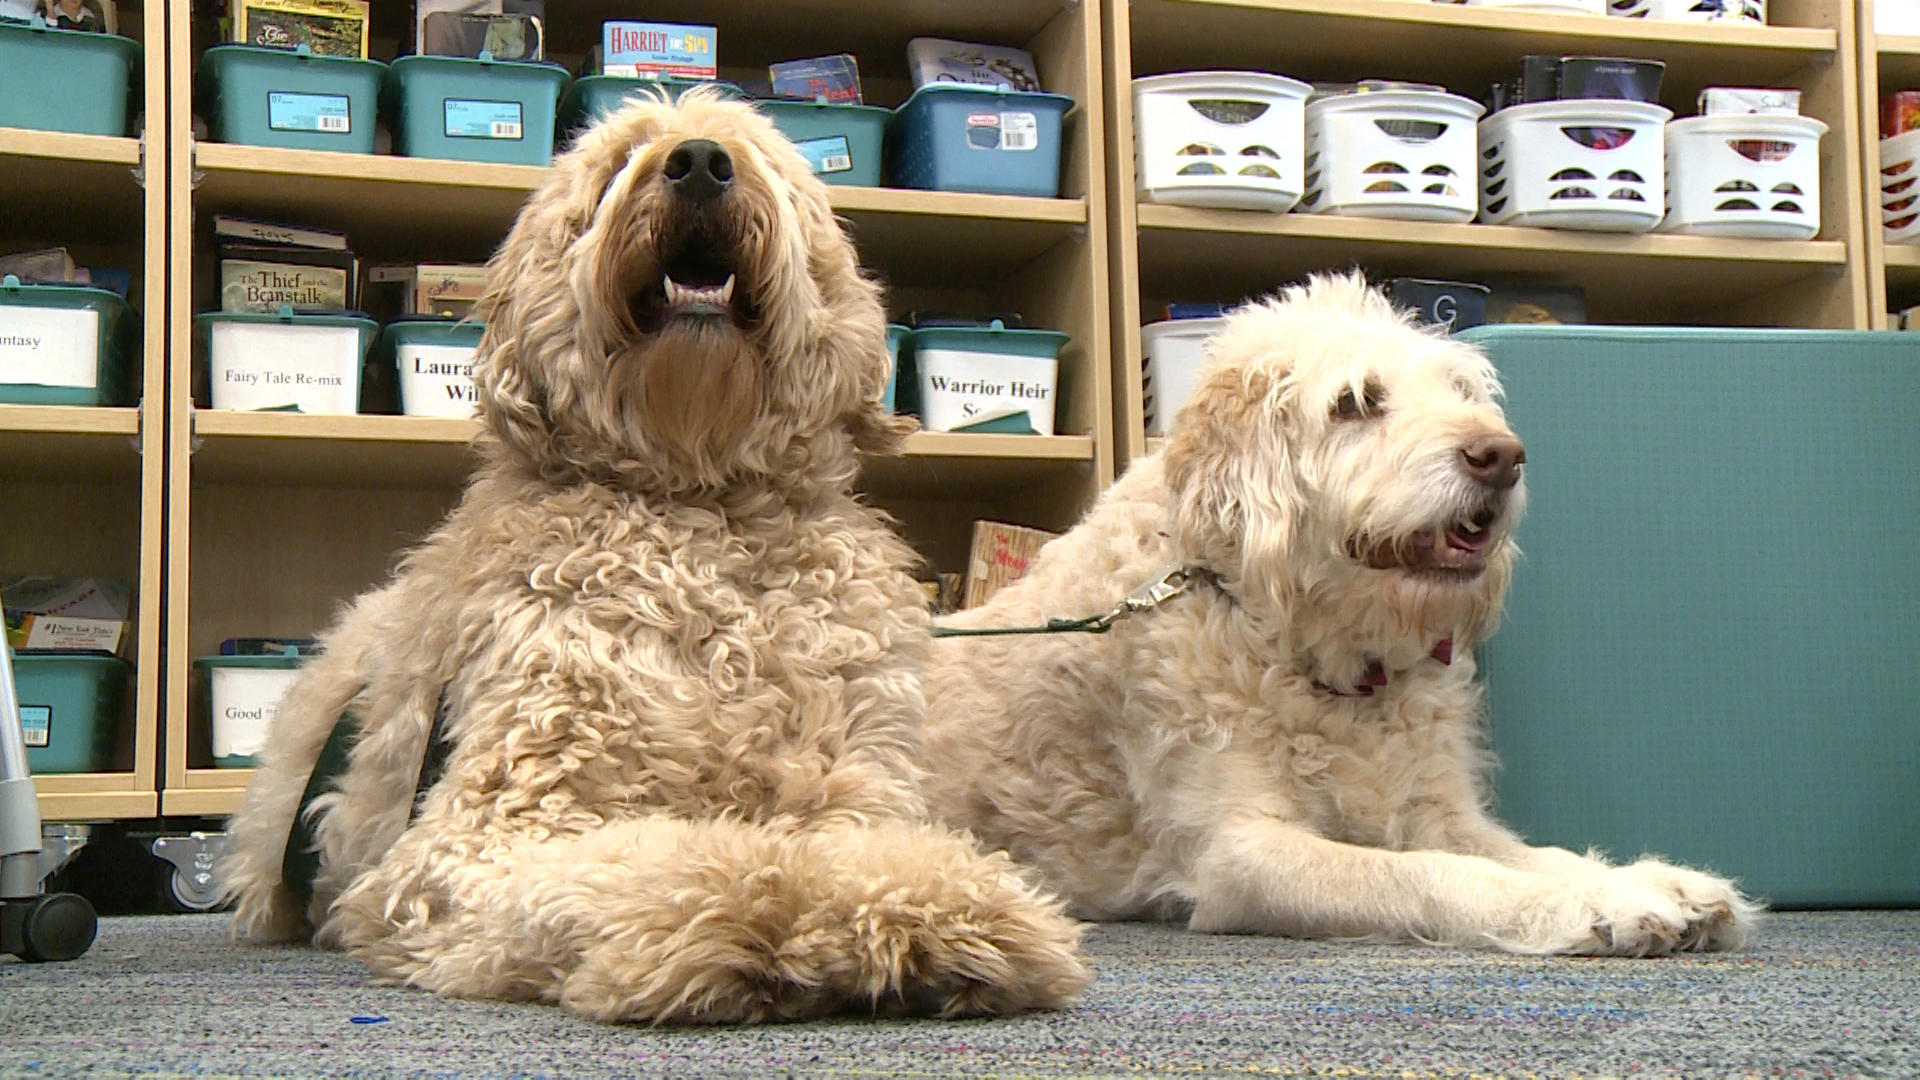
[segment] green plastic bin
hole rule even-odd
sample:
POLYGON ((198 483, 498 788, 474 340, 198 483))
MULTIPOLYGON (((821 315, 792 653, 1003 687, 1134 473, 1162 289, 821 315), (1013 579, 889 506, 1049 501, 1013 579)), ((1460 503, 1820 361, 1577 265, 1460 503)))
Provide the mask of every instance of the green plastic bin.
POLYGON ((713 87, 725 98, 736 99, 745 96, 735 84, 720 80, 668 79, 656 80, 617 76, 594 75, 577 78, 570 84, 559 108, 562 130, 571 132, 581 130, 615 111, 632 98, 665 96, 668 100, 677 101, 682 94, 697 87, 713 87))
POLYGON ((208 655, 192 661, 201 678, 203 709, 211 742, 214 767, 222 768, 249 768, 257 765, 256 751, 278 712, 280 696, 306 658, 290 652, 283 655, 208 655))
POLYGON ((889 354, 893 361, 893 369, 883 395, 883 403, 888 412, 897 412, 898 390, 900 379, 902 346, 912 332, 909 327, 897 324, 888 324, 886 341, 889 354))
POLYGON ((378 322, 357 313, 296 313, 284 306, 280 313, 208 312, 194 316, 196 399, 204 407, 250 411, 300 411, 330 416, 358 412, 362 373, 368 353, 380 328, 378 322), (316 355, 315 341, 324 340, 324 355, 316 355))
POLYGON ((133 357, 139 354, 138 323, 124 299, 109 290, 79 285, 23 284, 11 274, 0 280, 0 402, 49 405, 116 406, 131 404, 134 383, 133 357))
POLYGON ((94 773, 109 769, 119 728, 121 707, 130 667, 125 661, 103 654, 14 653, 13 666, 30 771, 36 774, 94 773))
POLYGON ((881 180, 883 139, 891 114, 890 110, 873 106, 800 101, 764 100, 755 102, 755 107, 770 117, 783 134, 800 149, 817 175, 828 184, 856 186, 880 186, 881 180))
POLYGON ((140 43, 117 35, 54 29, 37 17, 29 23, 0 22, 0 126, 118 137, 129 135, 129 93, 142 56, 140 43))
POLYGON ((905 332, 900 340, 896 365, 903 411, 919 415, 926 430, 997 434, 1053 434, 1058 396, 1058 357, 1071 336, 1060 331, 1007 327, 997 318, 984 325, 929 326, 905 332), (977 420, 957 418, 952 381, 974 384, 993 383, 1007 392, 991 407, 982 406, 977 420), (969 366, 963 370, 951 366, 957 357, 969 366))
POLYGON ((373 354, 374 362, 382 366, 381 379, 392 379, 397 389, 397 404, 404 415, 471 417, 477 407, 478 397, 472 378, 472 361, 485 330, 480 322, 410 316, 393 321, 384 328, 373 354))
POLYGON ((307 150, 325 150, 366 154, 374 151, 380 85, 386 65, 374 60, 312 54, 304 45, 292 51, 248 45, 224 45, 206 49, 197 72, 196 105, 207 119, 212 139, 232 143, 307 150))
POLYGON ((557 107, 569 79, 565 69, 555 64, 496 61, 488 57, 407 56, 396 59, 386 72, 381 99, 392 124, 395 152, 404 156, 540 166, 548 165, 554 148, 557 107))
POLYGON ((1493 358, 1507 386, 1507 413, 1528 451, 1529 508, 1517 534, 1521 549, 1502 630, 1483 648, 1494 746, 1503 763, 1495 782, 1499 814, 1535 842, 1604 850, 1623 860, 1650 851, 1729 875, 1778 907, 1920 905, 1920 518, 1920 334, 1535 326, 1485 326, 1462 332, 1493 358))

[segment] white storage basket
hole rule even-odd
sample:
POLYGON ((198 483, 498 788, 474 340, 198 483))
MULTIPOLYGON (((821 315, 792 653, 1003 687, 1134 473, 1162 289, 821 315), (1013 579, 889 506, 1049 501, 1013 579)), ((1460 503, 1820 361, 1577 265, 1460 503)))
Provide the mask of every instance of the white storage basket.
POLYGON ((1811 239, 1820 228, 1820 139, 1828 127, 1815 118, 1781 115, 1696 116, 1670 122, 1666 127, 1666 182, 1669 211, 1660 231, 1691 234, 1764 239, 1811 239))
POLYGON ((1767 23, 1766 0, 1610 0, 1610 14, 1621 17, 1694 22, 1739 22, 1762 25, 1767 23))
POLYGON ((1206 343, 1225 325, 1225 318, 1170 319, 1141 327, 1143 363, 1143 406, 1146 434, 1151 437, 1165 436, 1173 429, 1175 416, 1195 389, 1204 360, 1206 343))
POLYGON ((1305 111, 1305 191, 1298 208, 1303 212, 1441 222, 1469 222, 1476 214, 1477 190, 1474 182, 1477 121, 1485 109, 1471 99, 1434 91, 1390 90, 1327 97, 1307 104, 1305 111))
POLYGON ((1885 243, 1920 243, 1920 129, 1880 140, 1880 199, 1885 243))
POLYGON ((1613 232, 1647 232, 1664 218, 1664 140, 1660 131, 1671 113, 1661 106, 1633 101, 1592 99, 1544 102, 1508 107, 1479 124, 1479 203, 1482 222, 1613 232))
POLYGON ((1303 108, 1310 86, 1282 76, 1253 72, 1197 72, 1144 77, 1133 81, 1136 172, 1140 199, 1151 202, 1286 212, 1302 194, 1303 108))
POLYGON ((1524 11, 1555 13, 1579 13, 1605 16, 1607 0, 1466 0, 1466 6, 1474 6, 1524 11))

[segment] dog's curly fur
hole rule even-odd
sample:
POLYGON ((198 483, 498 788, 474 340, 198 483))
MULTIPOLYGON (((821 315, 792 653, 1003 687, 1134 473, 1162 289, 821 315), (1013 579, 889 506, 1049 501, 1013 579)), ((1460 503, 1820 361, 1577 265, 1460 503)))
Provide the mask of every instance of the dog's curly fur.
POLYGON ((850 492, 859 450, 897 450, 912 427, 880 406, 890 368, 880 298, 801 155, 751 109, 694 92, 677 104, 634 103, 581 136, 523 211, 491 267, 479 361, 484 460, 459 505, 383 586, 352 603, 287 695, 218 871, 248 936, 344 944, 380 979, 462 996, 546 1000, 602 1020, 719 1022, 790 1018, 845 1010, 979 1014, 1061 1005, 1085 984, 1075 925, 1008 860, 927 819, 917 747, 927 623, 908 548, 850 492), (348 768, 313 806, 321 868, 307 909, 282 882, 282 855, 308 773, 337 718, 358 720, 348 768), (693 139, 720 144, 732 165, 722 195, 702 201, 668 175, 670 157, 693 139), (407 820, 430 726, 444 691, 451 749, 446 772, 407 820), (704 290, 697 303, 673 299, 676 277, 704 290))
POLYGON ((1495 371, 1476 349, 1411 325, 1358 277, 1326 277, 1235 313, 1210 345, 1212 361, 1163 450, 1137 463, 1072 532, 1046 546, 1028 576, 950 623, 967 627, 1017 625, 1105 610, 1167 564, 1200 568, 1201 582, 1151 613, 1120 622, 1107 636, 954 639, 937 647, 929 673, 926 749, 936 773, 927 790, 937 812, 1041 870, 1081 916, 1097 919, 1185 917, 1194 930, 1434 941, 1533 952, 1651 953, 1738 945, 1758 913, 1727 881, 1648 858, 1621 868, 1559 849, 1530 847, 1488 815, 1473 645, 1494 629, 1515 553, 1511 533, 1524 505, 1523 451, 1500 410, 1495 371))

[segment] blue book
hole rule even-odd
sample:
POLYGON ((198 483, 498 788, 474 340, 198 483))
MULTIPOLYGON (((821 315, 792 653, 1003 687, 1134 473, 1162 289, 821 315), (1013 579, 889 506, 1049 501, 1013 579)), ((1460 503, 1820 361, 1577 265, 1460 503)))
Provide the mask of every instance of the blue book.
POLYGON ((715 27, 677 24, 624 21, 603 22, 602 49, 602 75, 659 79, 666 78, 711 79, 717 77, 717 35, 715 27))

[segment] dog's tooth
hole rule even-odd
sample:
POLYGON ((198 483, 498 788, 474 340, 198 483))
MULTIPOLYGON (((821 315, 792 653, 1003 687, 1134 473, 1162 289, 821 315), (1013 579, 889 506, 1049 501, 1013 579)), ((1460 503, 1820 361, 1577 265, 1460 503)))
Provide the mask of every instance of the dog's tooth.
POLYGON ((673 279, 669 276, 663 276, 664 287, 667 304, 671 306, 679 303, 679 290, 673 279))
POLYGON ((724 283, 720 288, 719 301, 722 304, 730 303, 731 297, 733 293, 735 284, 735 275, 730 274, 724 283))
POLYGON ((1462 530, 1469 535, 1475 535, 1483 531, 1483 527, 1470 519, 1462 523, 1462 530))

